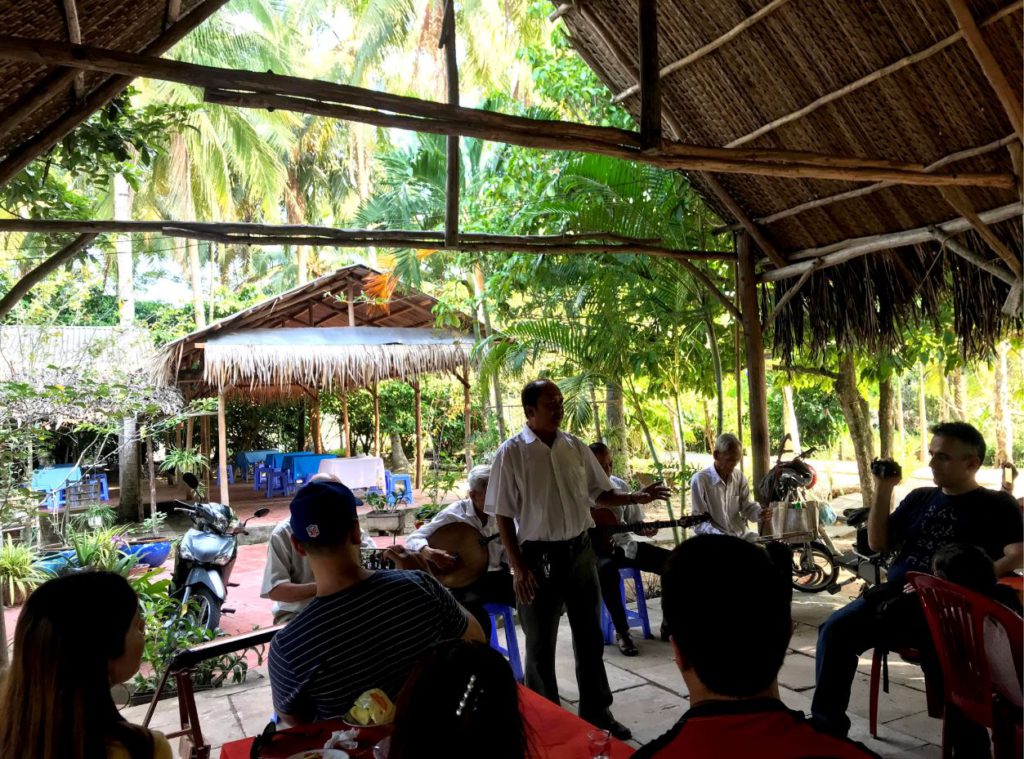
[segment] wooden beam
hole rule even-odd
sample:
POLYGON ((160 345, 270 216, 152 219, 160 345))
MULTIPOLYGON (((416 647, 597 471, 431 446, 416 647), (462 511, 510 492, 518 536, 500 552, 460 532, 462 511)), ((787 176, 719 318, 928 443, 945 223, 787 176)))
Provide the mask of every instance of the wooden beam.
POLYGON ((784 307, 799 291, 809 279, 813 273, 814 269, 807 269, 800 277, 782 296, 775 305, 762 326, 765 329, 772 325, 784 307))
POLYGON ((786 261, 763 232, 740 207, 736 201, 730 196, 718 179, 710 175, 705 175, 703 178, 706 184, 725 206, 727 210, 743 227, 760 248, 771 260, 777 266, 782 267, 786 266, 786 261))
POLYGON ((561 3, 548 17, 549 22, 553 22, 557 20, 568 13, 573 10, 573 5, 569 3, 561 3))
POLYGON ((356 327, 355 308, 355 299, 354 290, 351 284, 347 287, 347 299, 348 325, 350 327, 356 327))
POLYGON ((422 436, 422 404, 421 387, 418 379, 410 383, 414 390, 415 422, 415 474, 414 487, 419 490, 422 486, 422 471, 423 459, 422 436))
MULTIPOLYGON (((736 147, 748 143, 769 132, 773 131, 779 127, 803 117, 830 103, 904 68, 926 59, 955 43, 964 36, 961 30, 923 50, 895 61, 839 89, 821 96, 802 108, 779 117, 751 132, 729 142, 726 147, 736 147)), ((1009 16, 1024 7, 1024 0, 1016 1, 987 18, 981 25, 986 26, 1009 16)))
POLYGON ((0 300, 0 321, 4 318, 25 295, 38 283, 44 279, 52 272, 68 262, 85 249, 98 236, 94 234, 81 234, 73 241, 20 278, 0 300))
POLYGON ((730 315, 738 321, 742 318, 739 311, 731 301, 727 298, 710 278, 704 272, 688 261, 680 260, 679 264, 685 269, 706 288, 709 293, 719 301, 730 315))
POLYGON ((174 81, 206 88, 206 102, 252 108, 274 108, 436 134, 469 136, 547 150, 576 150, 643 162, 664 168, 753 174, 789 178, 808 178, 868 181, 887 179, 908 184, 1013 187, 1013 178, 1007 174, 929 175, 916 171, 821 166, 819 160, 787 161, 765 150, 762 160, 737 160, 726 151, 718 157, 708 157, 709 151, 724 151, 716 147, 672 145, 670 155, 660 151, 640 151, 638 134, 624 130, 518 117, 385 94, 349 86, 260 73, 222 69, 102 49, 0 36, 0 57, 37 63, 70 66, 174 81))
POLYGON ((166 13, 166 18, 165 27, 174 23, 180 18, 181 4, 181 0, 167 0, 166 13))
MULTIPOLYGON (((767 225, 813 209, 868 195, 883 189, 895 186, 894 182, 884 181, 864 187, 815 199, 753 220, 757 225, 767 225)), ((970 148, 945 156, 924 167, 924 172, 932 172, 952 163, 993 152, 1005 147, 1012 149, 1014 143, 1019 144, 1018 138, 1013 134, 983 145, 970 148)), ((727 231, 737 231, 743 227, 737 224, 714 230, 716 234, 727 231)))
MULTIPOLYGON (((688 66, 727 43, 749 28, 755 25, 789 0, 773 0, 758 11, 715 39, 682 58, 667 65, 659 70, 659 79, 688 66)), ((640 85, 632 85, 614 96, 611 102, 620 103, 628 97, 640 91, 640 85)))
POLYGON ((638 0, 638 41, 641 94, 640 115, 640 143, 645 148, 652 148, 660 146, 662 134, 662 109, 659 82, 658 30, 657 0, 638 0))
MULTIPOLYGON (((62 0, 62 8, 68 32, 68 41, 74 44, 81 44, 82 40, 80 23, 76 4, 74 0, 62 0)), ((85 95, 84 76, 84 72, 79 70, 75 74, 73 82, 73 87, 76 101, 82 99, 85 95)))
MULTIPOLYGON (((748 388, 748 407, 750 424, 752 475, 749 479, 756 489, 769 468, 769 440, 767 410, 766 367, 765 363, 763 334, 758 313, 757 286, 755 275, 755 255, 747 234, 740 232, 737 236, 738 276, 744 340, 746 353, 748 388)), ((760 500, 766 494, 759 494, 760 500)))
MULTIPOLYGON (((940 224, 895 232, 850 239, 817 248, 804 250, 789 254, 789 258, 795 262, 781 268, 765 272, 759 278, 760 282, 776 281, 802 274, 810 269, 831 267, 870 253, 902 246, 919 244, 930 241, 933 235, 931 230, 936 227, 946 234, 963 232, 971 228, 970 222, 962 218, 955 218, 940 224)), ((1020 216, 1024 210, 1024 204, 1019 202, 980 213, 978 217, 986 224, 996 223, 1020 216)))
MULTIPOLYGON (((38 156, 50 148, 123 90, 131 81, 134 76, 115 76, 109 78, 95 88, 84 98, 63 114, 61 118, 51 123, 9 152, 0 165, 0 186, 4 185, 38 156)), ((228 0, 201 0, 188 14, 170 27, 143 51, 146 56, 160 56, 225 4, 228 0)), ((0 119, 5 124, 14 121, 10 127, 0 126, 0 134, 4 133, 62 91, 64 86, 74 78, 75 72, 58 75, 38 90, 34 89, 28 100, 0 119)), ((0 52, 5 46, 0 41, 0 52)))
POLYGON ((987 224, 980 219, 971 202, 963 192, 954 188, 942 188, 940 192, 947 203, 965 219, 966 219, 987 244, 1009 267, 1012 272, 1019 277, 1022 273, 1022 266, 1019 256, 1015 255, 987 224))
MULTIPOLYGON (((973 15, 964 0, 947 0, 947 4, 954 15, 961 30, 984 75, 993 89, 1018 137, 1024 141, 1024 110, 1018 89, 1010 85, 1005 74, 988 45, 985 41, 973 15)), ((1018 70, 1020 65, 1019 58, 1016 62, 1018 70)))
MULTIPOLYGON (((460 139, 458 135, 448 135, 446 142, 446 197, 445 242, 448 246, 457 244, 459 235, 460 154, 460 139)), ((456 43, 456 25, 454 0, 445 0, 440 46, 444 47, 447 90, 447 103, 452 106, 459 107, 459 80, 456 43)))
POLYGON ((945 234, 937 228, 933 227, 929 229, 935 240, 966 260, 1011 286, 1017 281, 1011 273, 994 261, 990 261, 970 250, 952 237, 945 234))
POLYGON ((217 420, 218 428, 218 473, 220 497, 220 503, 229 505, 229 491, 226 432, 226 406, 225 395, 222 389, 218 394, 217 420))

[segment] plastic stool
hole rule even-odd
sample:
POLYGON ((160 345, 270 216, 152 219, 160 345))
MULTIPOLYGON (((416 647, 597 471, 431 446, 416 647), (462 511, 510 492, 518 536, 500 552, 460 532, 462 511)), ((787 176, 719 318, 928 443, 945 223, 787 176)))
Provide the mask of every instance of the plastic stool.
MULTIPOLYGON (((229 484, 235 484, 235 477, 234 468, 232 465, 228 465, 227 470, 227 479, 229 484)), ((219 477, 220 471, 219 466, 214 469, 214 482, 219 485, 219 477)))
POLYGON ((293 495, 294 487, 290 471, 278 469, 267 469, 265 473, 266 489, 266 497, 270 498, 279 493, 285 496, 293 495))
MULTIPOLYGON (((629 628, 641 627, 644 639, 652 639, 646 600, 643 589, 642 577, 639 569, 633 568, 619 568, 620 582, 619 588, 629 628), (626 606, 624 580, 631 579, 634 585, 637 607, 637 611, 632 611, 626 606)), ((605 646, 614 643, 616 631, 612 619, 602 599, 601 608, 601 622, 605 646)))
POLYGON ((516 681, 522 683, 524 679, 523 671, 518 644, 514 618, 514 610, 511 606, 494 603, 488 603, 483 606, 490 618, 491 626, 490 646, 507 658, 513 671, 516 681), (499 642, 497 620, 501 616, 505 633, 506 646, 502 647, 499 642))
POLYGON ((266 464, 262 462, 258 462, 253 465, 253 488, 257 491, 265 487, 266 474, 267 470, 266 464))
POLYGON ((407 505, 413 505, 412 494, 413 485, 410 474, 393 474, 385 469, 385 489, 388 505, 396 505, 398 501, 399 495, 396 491, 395 485, 399 483, 403 483, 404 489, 401 494, 407 505))

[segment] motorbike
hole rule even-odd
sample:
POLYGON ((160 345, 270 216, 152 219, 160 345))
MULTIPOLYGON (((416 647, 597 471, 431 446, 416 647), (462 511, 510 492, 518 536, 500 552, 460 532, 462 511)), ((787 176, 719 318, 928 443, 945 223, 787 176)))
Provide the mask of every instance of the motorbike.
POLYGON ((793 548, 793 585, 796 590, 809 593, 825 591, 834 594, 850 583, 864 581, 866 587, 884 582, 885 557, 870 549, 867 538, 867 524, 868 508, 845 509, 841 518, 857 531, 853 550, 840 552, 829 536, 819 518, 817 502, 810 498, 809 492, 816 482, 816 471, 803 459, 813 454, 815 448, 809 448, 786 462, 782 458, 787 435, 782 444, 775 465, 761 480, 759 493, 776 507, 790 513, 772 514, 773 535, 765 536, 764 540, 780 540, 793 548), (838 582, 840 568, 850 571, 852 576, 838 582), (786 525, 797 527, 787 533, 786 525))
MULTIPOLYGON (((227 588, 238 584, 229 582, 238 551, 238 535, 247 534, 246 525, 250 519, 263 517, 271 511, 267 508, 258 509, 249 519, 241 521, 228 505, 209 502, 188 503, 177 501, 176 511, 188 514, 193 524, 183 537, 176 552, 170 593, 195 615, 196 623, 216 631, 222 614, 232 611, 223 605, 227 597, 227 588)), ((194 491, 199 485, 198 479, 192 473, 184 473, 182 479, 194 491)))

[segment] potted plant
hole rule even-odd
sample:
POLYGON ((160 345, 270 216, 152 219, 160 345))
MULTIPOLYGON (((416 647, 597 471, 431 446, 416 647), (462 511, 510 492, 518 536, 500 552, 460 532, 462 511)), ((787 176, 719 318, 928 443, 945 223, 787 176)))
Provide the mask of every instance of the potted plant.
POLYGON ((161 528, 167 517, 165 513, 154 511, 151 516, 141 522, 138 527, 132 529, 132 536, 128 538, 125 553, 135 555, 138 559, 138 563, 153 568, 163 565, 169 556, 172 545, 171 539, 159 534, 161 528))
POLYGON ((366 517, 368 529, 383 532, 390 532, 399 533, 404 531, 405 527, 406 512, 399 510, 388 504, 386 497, 378 491, 372 490, 364 495, 362 500, 366 505, 370 506, 372 510, 366 517))
MULTIPOLYGON (((165 458, 160 467, 160 473, 175 472, 181 474, 188 472, 199 476, 208 469, 209 463, 197 448, 192 447, 184 448, 176 448, 172 447, 168 451, 165 458)), ((200 500, 203 496, 201 484, 200 487, 193 491, 200 500)))
POLYGON ((36 564, 37 554, 29 545, 16 544, 9 535, 4 542, 0 542, 0 589, 4 606, 14 606, 22 603, 33 589, 45 580, 46 576, 36 564))

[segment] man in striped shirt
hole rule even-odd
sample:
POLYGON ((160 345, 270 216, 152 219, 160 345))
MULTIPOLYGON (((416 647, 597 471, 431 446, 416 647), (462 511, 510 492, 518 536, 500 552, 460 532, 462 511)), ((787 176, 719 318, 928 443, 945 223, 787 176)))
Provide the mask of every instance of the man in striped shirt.
POLYGON ((381 688, 393 701, 422 653, 443 639, 485 640, 478 622, 462 608, 438 581, 423 572, 394 570, 370 571, 360 565, 360 530, 356 514, 357 498, 341 483, 323 481, 306 484, 291 502, 292 539, 298 553, 308 558, 317 587, 316 598, 273 639, 268 662, 274 707, 284 724, 296 724, 344 716, 359 695, 372 688, 381 688))

